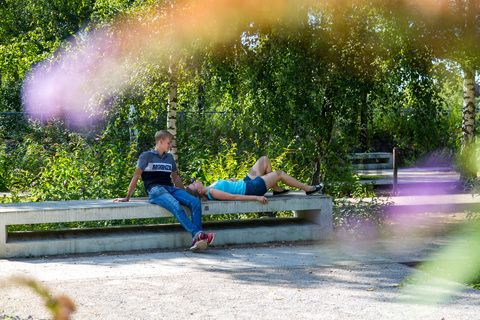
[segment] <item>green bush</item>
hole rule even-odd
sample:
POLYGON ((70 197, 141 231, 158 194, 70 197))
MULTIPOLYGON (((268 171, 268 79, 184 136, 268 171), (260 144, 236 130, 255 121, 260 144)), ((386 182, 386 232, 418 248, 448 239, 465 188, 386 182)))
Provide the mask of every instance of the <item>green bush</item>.
POLYGON ((14 167, 14 165, 11 160, 6 151, 6 146, 3 142, 1 145, 0 143, 0 192, 4 192, 9 191, 11 183, 12 178, 12 174, 14 167))
POLYGON ((374 197, 368 200, 362 199, 354 202, 344 198, 334 200, 333 219, 334 226, 340 236, 344 236, 350 239, 355 239, 376 238, 384 223, 386 210, 391 204, 388 200, 384 200, 374 197))
MULTIPOLYGON (((89 140, 80 135, 57 128, 50 128, 39 129, 19 143, 11 155, 16 161, 10 190, 17 195, 27 193, 30 201, 91 199, 110 198, 124 195, 134 171, 137 158, 136 146, 132 144, 125 144, 120 141, 112 141, 105 139, 89 140)), ((142 194, 143 189, 141 185, 137 194, 142 194)))
POLYGON ((457 169, 461 174, 462 178, 465 180, 467 189, 478 190, 477 174, 478 170, 478 160, 480 160, 480 155, 479 151, 480 145, 479 143, 472 143, 462 148, 464 149, 457 153, 455 160, 457 169))

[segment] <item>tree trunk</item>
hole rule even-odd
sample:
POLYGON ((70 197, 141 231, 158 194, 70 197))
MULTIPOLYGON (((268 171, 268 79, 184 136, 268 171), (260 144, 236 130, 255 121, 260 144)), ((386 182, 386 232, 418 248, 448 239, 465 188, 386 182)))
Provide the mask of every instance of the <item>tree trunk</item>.
POLYGON ((204 75, 203 66, 200 60, 200 58, 198 58, 197 65, 197 74, 198 78, 197 87, 197 95, 196 104, 199 117, 204 115, 205 107, 205 82, 204 75))
POLYGON ((327 96, 324 96, 324 98, 320 121, 325 124, 326 129, 323 135, 317 138, 317 147, 318 153, 315 159, 314 164, 314 172, 312 176, 311 183, 313 185, 317 184, 324 180, 321 170, 321 164, 326 161, 325 157, 333 136, 334 118, 332 112, 332 106, 331 106, 327 96))
POLYGON ((177 128, 176 124, 177 116, 177 86, 176 71, 174 63, 170 62, 168 71, 169 75, 169 90, 168 94, 167 117, 167 129, 173 136, 171 153, 172 153, 175 161, 178 165, 178 156, 176 139, 177 133, 177 128))
POLYGON ((462 149, 466 147, 471 144, 474 140, 475 118, 475 106, 474 102, 475 94, 475 72, 470 68, 464 68, 464 101, 462 113, 462 149))
POLYGON ((368 122, 369 118, 368 107, 368 93, 365 93, 364 99, 361 103, 360 108, 360 144, 361 144, 360 148, 363 149, 360 151, 366 151, 370 148, 369 141, 368 122))
POLYGON ((129 107, 128 120, 129 128, 130 142, 131 144, 135 143, 135 145, 138 141, 138 130, 135 124, 136 124, 136 110, 134 105, 130 105, 129 107))
POLYGON ((461 178, 465 183, 477 176, 476 149, 474 144, 475 136, 475 106, 474 102, 475 94, 475 71, 471 68, 464 67, 464 103, 462 113, 462 136, 460 172, 461 178))

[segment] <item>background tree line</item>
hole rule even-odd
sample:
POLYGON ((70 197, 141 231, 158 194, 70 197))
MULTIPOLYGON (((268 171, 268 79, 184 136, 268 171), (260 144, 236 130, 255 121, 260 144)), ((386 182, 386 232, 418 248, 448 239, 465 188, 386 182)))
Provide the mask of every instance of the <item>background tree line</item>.
POLYGON ((474 140, 475 118, 475 77, 479 62, 479 1, 442 1, 435 17, 420 11, 411 10, 409 0, 299 2, 297 14, 302 22, 293 26, 287 21, 268 26, 253 20, 246 24, 234 40, 220 43, 197 42, 175 54, 169 64, 149 62, 142 65, 128 87, 109 100, 109 107, 101 122, 93 126, 72 130, 65 119, 56 119, 43 124, 28 120, 22 113, 21 89, 25 77, 34 64, 47 59, 55 60, 55 52, 61 48, 69 50, 69 39, 81 40, 83 35, 98 27, 115 28, 116 18, 151 10, 152 6, 177 5, 174 1, 79 0, 55 1, 6 1, 0 3, 0 152, 0 191, 30 192, 32 200, 98 198, 109 198, 124 195, 139 152, 152 147, 154 132, 167 126, 167 113, 176 110, 177 140, 180 170, 184 177, 193 176, 208 181, 242 174, 258 155, 268 154, 277 166, 304 180, 329 182, 331 194, 353 194, 362 192, 348 163, 347 153, 358 151, 390 151, 394 145, 401 149, 404 163, 412 162, 437 149, 459 152, 474 140))

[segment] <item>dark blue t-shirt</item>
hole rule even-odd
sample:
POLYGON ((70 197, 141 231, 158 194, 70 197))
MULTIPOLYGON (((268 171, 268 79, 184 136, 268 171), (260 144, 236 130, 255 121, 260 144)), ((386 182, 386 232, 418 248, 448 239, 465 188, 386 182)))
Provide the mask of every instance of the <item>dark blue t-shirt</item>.
POLYGON ((137 167, 143 170, 142 175, 142 179, 144 183, 145 189, 149 192, 151 188, 155 185, 162 185, 173 186, 171 175, 172 172, 177 171, 176 164, 174 160, 173 155, 169 153, 165 153, 161 155, 155 150, 151 150, 142 153, 139 157, 137 167))

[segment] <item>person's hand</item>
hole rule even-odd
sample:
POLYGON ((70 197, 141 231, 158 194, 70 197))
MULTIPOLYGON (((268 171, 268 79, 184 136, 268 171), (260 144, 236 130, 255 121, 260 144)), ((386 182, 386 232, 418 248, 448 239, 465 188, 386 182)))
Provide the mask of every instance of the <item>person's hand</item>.
POLYGON ((235 178, 229 178, 229 181, 237 181, 237 179, 235 178))
POLYGON ((117 198, 112 201, 116 202, 129 202, 129 198, 125 197, 126 198, 117 198))
POLYGON ((268 199, 264 196, 257 196, 256 200, 263 204, 264 204, 268 203, 268 199))

